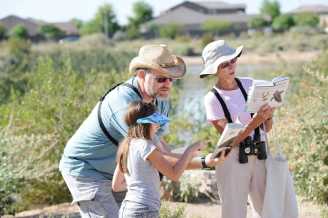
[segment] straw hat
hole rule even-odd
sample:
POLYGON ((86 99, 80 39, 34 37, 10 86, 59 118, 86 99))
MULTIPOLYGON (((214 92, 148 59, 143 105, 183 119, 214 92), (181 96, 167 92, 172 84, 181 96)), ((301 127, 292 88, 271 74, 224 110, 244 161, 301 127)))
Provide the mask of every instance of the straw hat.
POLYGON ((208 44, 203 50, 202 55, 205 64, 205 68, 204 69, 200 74, 200 78, 203 78, 208 75, 213 75, 217 73, 217 70, 220 65, 221 64, 228 61, 240 56, 242 54, 243 46, 240 46, 236 49, 235 49, 231 47, 223 40, 218 40, 208 44))
POLYGON ((138 68, 146 68, 155 69, 157 73, 163 76, 178 79, 183 77, 186 71, 186 67, 185 63, 182 58, 174 55, 168 50, 167 45, 163 44, 146 45, 140 48, 139 52, 137 57, 133 58, 130 63, 129 68, 130 73, 134 73, 138 68))

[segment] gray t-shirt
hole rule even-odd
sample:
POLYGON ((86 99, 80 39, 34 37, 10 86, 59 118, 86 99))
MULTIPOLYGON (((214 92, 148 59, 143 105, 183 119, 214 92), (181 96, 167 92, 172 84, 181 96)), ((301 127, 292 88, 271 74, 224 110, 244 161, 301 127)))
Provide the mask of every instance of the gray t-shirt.
POLYGON ((131 201, 145 205, 155 210, 159 210, 160 206, 160 180, 158 171, 151 164, 147 159, 150 154, 156 149, 156 146, 150 141, 143 139, 132 139, 130 143, 127 163, 128 167, 129 175, 125 173, 125 178, 127 185, 128 191, 125 200, 131 201))

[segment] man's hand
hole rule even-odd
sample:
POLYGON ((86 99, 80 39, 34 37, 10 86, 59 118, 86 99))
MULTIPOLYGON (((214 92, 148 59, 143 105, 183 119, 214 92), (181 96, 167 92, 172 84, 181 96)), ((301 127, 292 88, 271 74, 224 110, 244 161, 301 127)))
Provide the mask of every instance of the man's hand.
POLYGON ((205 162, 208 167, 213 167, 219 164, 222 164, 224 162, 231 152, 229 152, 226 156, 226 152, 227 152, 232 148, 228 147, 224 147, 226 148, 222 148, 222 151, 219 157, 212 158, 212 153, 208 154, 205 159, 205 162))

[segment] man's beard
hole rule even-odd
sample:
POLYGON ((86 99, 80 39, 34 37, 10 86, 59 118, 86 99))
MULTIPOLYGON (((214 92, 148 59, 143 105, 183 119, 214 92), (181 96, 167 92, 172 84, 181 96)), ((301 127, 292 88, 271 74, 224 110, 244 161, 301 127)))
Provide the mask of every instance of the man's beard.
POLYGON ((169 95, 165 96, 158 95, 160 94, 156 92, 153 87, 155 86, 152 84, 149 86, 145 86, 145 90, 147 94, 155 99, 155 98, 159 100, 168 100, 169 95))

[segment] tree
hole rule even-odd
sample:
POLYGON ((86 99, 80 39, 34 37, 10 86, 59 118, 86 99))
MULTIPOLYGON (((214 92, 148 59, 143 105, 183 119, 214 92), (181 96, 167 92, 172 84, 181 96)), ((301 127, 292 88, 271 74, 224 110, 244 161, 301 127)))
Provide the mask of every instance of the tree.
POLYGON ((214 35, 222 34, 228 31, 232 28, 232 24, 230 22, 226 21, 211 20, 207 20, 202 24, 202 28, 205 32, 212 33, 214 35))
POLYGON ((83 25, 83 21, 79 19, 75 18, 74 17, 71 21, 79 31, 81 29, 83 25))
POLYGON ((104 34, 109 37, 112 37, 114 33, 118 30, 119 30, 119 25, 116 19, 116 16, 113 11, 112 6, 106 3, 99 7, 97 12, 94 18, 90 21, 83 25, 81 31, 82 34, 89 34, 99 32, 105 33, 104 34))
POLYGON ((65 34, 64 32, 57 27, 53 25, 44 25, 42 26, 41 26, 39 31, 41 35, 45 37, 46 39, 55 40, 60 38, 64 36, 65 34))
POLYGON ((319 16, 315 14, 311 13, 302 13, 294 16, 295 24, 298 26, 302 26, 317 27, 320 21, 319 16))
POLYGON ((282 15, 280 16, 275 18, 272 24, 272 27, 274 31, 281 32, 288 30, 289 30, 289 28, 295 25, 295 22, 292 16, 290 15, 282 15))
POLYGON ((265 16, 269 16, 271 21, 271 22, 277 17, 280 15, 280 5, 278 1, 263 0, 260 10, 260 13, 265 16))
POLYGON ((2 25, 0 23, 0 41, 5 39, 6 37, 6 28, 2 25))
POLYGON ((249 24, 250 27, 254 29, 260 29, 262 28, 270 25, 270 22, 261 16, 254 16, 256 17, 252 18, 249 24))
POLYGON ((27 29, 24 26, 20 25, 16 25, 15 28, 14 26, 10 32, 10 36, 14 38, 25 39, 27 39, 29 36, 27 29))
POLYGON ((138 1, 133 4, 133 16, 131 17, 129 17, 129 25, 133 25, 137 27, 139 27, 141 24, 146 22, 152 19, 153 17, 153 10, 151 6, 145 2, 143 1, 138 1))
POLYGON ((145 2, 143 1, 138 1, 133 4, 133 16, 128 18, 127 32, 128 38, 137 38, 140 34, 140 25, 152 19, 153 17, 153 11, 151 6, 145 2))

